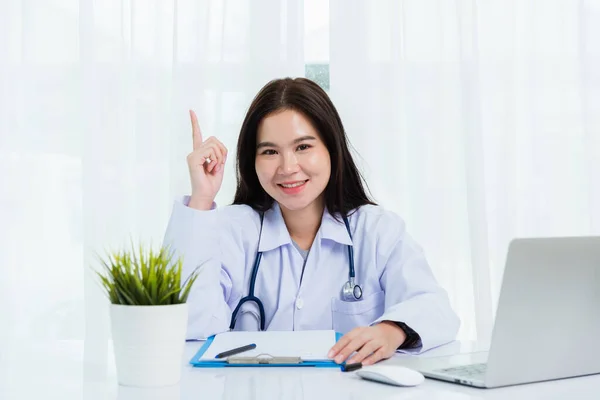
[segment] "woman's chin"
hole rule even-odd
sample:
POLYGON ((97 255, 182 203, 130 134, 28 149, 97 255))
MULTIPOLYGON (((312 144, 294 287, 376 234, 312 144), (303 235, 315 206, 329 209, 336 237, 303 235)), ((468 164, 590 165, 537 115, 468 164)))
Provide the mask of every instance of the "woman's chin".
POLYGON ((280 208, 284 209, 288 211, 300 211, 306 208, 310 203, 291 202, 289 201, 278 201, 280 208))
POLYGON ((306 209, 316 204, 316 199, 309 200, 309 201, 301 199, 277 199, 278 205, 279 203, 280 208, 284 209, 288 211, 301 211, 306 209))

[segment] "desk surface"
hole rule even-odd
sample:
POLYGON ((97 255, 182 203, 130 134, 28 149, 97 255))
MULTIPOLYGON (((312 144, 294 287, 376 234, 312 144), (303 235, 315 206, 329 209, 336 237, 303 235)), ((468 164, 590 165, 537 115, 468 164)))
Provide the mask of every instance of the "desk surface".
MULTIPOLYGON (((215 399, 361 399, 442 399, 446 400, 479 399, 508 399, 513 400, 528 399, 597 399, 600 392, 600 375, 495 389, 478 389, 427 379, 424 384, 414 388, 400 388, 362 380, 353 373, 344 373, 337 369, 293 368, 250 368, 194 369, 187 362, 202 343, 188 343, 185 350, 181 383, 177 385, 158 389, 142 389, 123 387, 117 384, 115 367, 111 344, 107 343, 103 346, 93 346, 81 341, 58 341, 49 343, 31 342, 3 343, 0 352, 0 398, 4 400, 37 399, 134 400, 215 399)), ((485 350, 485 344, 470 342, 456 342, 427 353, 423 356, 437 356, 485 350)), ((401 364, 411 361, 409 356, 399 356, 384 362, 401 364)))

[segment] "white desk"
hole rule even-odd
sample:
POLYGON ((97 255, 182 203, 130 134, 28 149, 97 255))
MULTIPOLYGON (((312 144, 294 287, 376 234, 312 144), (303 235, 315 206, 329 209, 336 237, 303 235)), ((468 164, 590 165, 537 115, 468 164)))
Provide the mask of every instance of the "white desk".
MULTIPOLYGON (((117 384, 114 360, 112 356, 112 345, 86 346, 83 341, 61 341, 49 343, 27 342, 5 343, 0 348, 0 400, 28 399, 61 400, 82 399, 89 400, 110 399, 128 400, 221 399, 344 399, 442 399, 446 400, 489 399, 531 400, 536 399, 600 399, 600 375, 496 389, 476 389, 427 379, 425 383, 415 388, 399 388, 362 380, 352 373, 344 373, 337 369, 295 368, 243 368, 199 369, 189 366, 188 361, 201 344, 197 343, 186 344, 181 381, 179 385, 157 389, 142 389, 122 387, 117 384)), ((430 352, 426 356, 443 355, 482 350, 486 345, 457 342, 430 352)), ((404 355, 385 362, 396 363, 413 362, 404 355)))

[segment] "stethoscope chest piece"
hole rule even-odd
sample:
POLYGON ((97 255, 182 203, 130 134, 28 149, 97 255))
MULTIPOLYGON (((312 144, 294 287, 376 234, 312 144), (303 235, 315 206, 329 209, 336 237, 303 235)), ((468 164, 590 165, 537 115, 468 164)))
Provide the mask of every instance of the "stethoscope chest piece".
POLYGON ((349 278, 351 279, 344 284, 342 291, 342 299, 345 301, 359 301, 362 297, 362 289, 359 285, 354 283, 354 278, 349 278))

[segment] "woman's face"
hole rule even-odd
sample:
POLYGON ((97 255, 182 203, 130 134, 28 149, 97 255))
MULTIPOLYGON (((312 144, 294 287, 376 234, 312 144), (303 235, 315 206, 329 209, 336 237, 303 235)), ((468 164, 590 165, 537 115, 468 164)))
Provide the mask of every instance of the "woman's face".
POLYGON ((285 110, 270 115, 263 119, 258 128, 255 168, 260 183, 263 188, 281 207, 291 211, 301 210, 313 204, 320 204, 323 193, 329 181, 331 170, 330 155, 319 134, 304 115, 292 110, 285 110))

